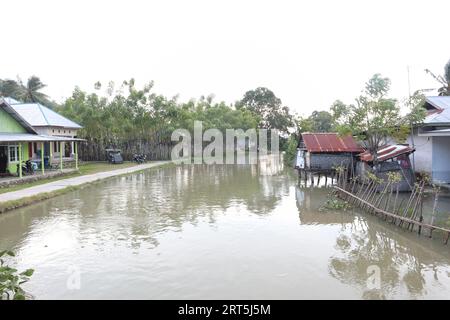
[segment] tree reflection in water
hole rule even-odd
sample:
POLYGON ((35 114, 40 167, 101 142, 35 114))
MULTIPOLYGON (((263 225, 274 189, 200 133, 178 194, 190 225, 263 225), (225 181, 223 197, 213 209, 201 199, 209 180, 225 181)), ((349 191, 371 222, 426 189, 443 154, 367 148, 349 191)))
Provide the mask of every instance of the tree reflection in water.
POLYGON ((158 235, 167 231, 180 231, 185 223, 196 225, 202 220, 214 226, 218 215, 224 214, 229 207, 236 207, 235 213, 239 213, 240 206, 256 215, 266 215, 275 208, 284 195, 288 194, 291 181, 282 173, 284 168, 282 159, 270 156, 256 165, 186 165, 169 168, 156 169, 111 180, 24 208, 1 217, 0 230, 2 234, 2 246, 21 242, 29 234, 50 234, 52 227, 45 221, 54 221, 53 225, 83 246, 94 245, 100 250, 104 250, 106 244, 125 245, 136 250, 142 245, 153 248, 159 245, 158 235), (17 219, 18 214, 22 219, 17 219))
POLYGON ((330 275, 346 284, 360 288, 362 299, 387 299, 402 296, 408 296, 412 298, 424 297, 427 293, 426 288, 430 286, 441 286, 440 279, 449 277, 448 263, 449 259, 442 251, 442 244, 437 240, 432 240, 398 228, 380 219, 358 211, 350 212, 322 211, 317 210, 323 203, 328 189, 320 188, 296 188, 297 205, 299 209, 299 217, 302 224, 340 224, 340 231, 336 239, 335 252, 329 261, 329 271, 330 275), (372 266, 379 266, 381 273, 381 289, 370 289, 367 284, 369 276, 368 269, 372 266))

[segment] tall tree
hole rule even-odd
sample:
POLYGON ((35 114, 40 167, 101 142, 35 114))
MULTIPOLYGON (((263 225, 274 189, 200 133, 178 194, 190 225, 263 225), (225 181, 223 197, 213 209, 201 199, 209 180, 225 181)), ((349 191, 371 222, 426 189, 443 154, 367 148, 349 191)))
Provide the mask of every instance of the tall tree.
POLYGON ((18 92, 16 95, 21 101, 26 102, 30 102, 37 103, 37 102, 45 104, 48 100, 48 96, 40 91, 47 86, 41 81, 39 77, 33 75, 29 78, 25 85, 19 78, 19 85, 18 92))
POLYGON ((0 79, 0 96, 5 97, 10 97, 16 99, 18 94, 20 90, 20 87, 16 80, 12 80, 6 79, 4 80, 0 79))
POLYGON ((400 115, 400 109, 396 100, 386 97, 389 91, 391 81, 387 78, 383 78, 380 74, 376 74, 366 83, 364 93, 356 99, 356 105, 351 105, 349 111, 349 125, 341 127, 342 133, 350 133, 357 136, 365 145, 367 149, 374 157, 374 163, 378 163, 377 151, 382 145, 386 144, 389 138, 400 139, 404 138, 406 132, 409 128, 404 119, 400 115))
POLYGON ((279 131, 287 133, 293 125, 293 118, 288 107, 282 105, 282 101, 270 90, 264 87, 259 87, 254 90, 247 91, 242 99, 236 103, 236 107, 239 109, 244 109, 252 112, 255 116, 260 118, 259 128, 278 129, 279 131))
POLYGON ((312 124, 312 131, 317 132, 330 132, 332 128, 333 124, 333 116, 327 111, 313 111, 310 117, 309 118, 312 124))
POLYGON ((330 108, 331 115, 332 117, 333 127, 333 131, 338 129, 337 128, 337 127, 343 125, 349 121, 350 110, 348 106, 341 101, 340 100, 336 100, 332 105, 330 108))
POLYGON ((430 74, 436 81, 440 83, 441 87, 438 90, 439 95, 442 96, 450 96, 450 59, 446 64, 444 68, 444 75, 436 75, 428 69, 425 69, 426 73, 430 74))

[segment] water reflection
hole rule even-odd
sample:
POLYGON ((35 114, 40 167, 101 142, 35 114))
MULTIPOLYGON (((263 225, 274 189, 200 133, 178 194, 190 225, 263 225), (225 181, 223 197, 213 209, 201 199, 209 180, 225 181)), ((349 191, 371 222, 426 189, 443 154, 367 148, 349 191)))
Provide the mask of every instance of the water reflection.
POLYGON ((329 260, 329 274, 344 283, 360 288, 362 299, 387 299, 399 297, 419 298, 431 295, 428 288, 439 287, 447 291, 449 287, 442 287, 441 281, 448 283, 450 270, 448 265, 449 261, 448 248, 438 241, 418 236, 414 233, 408 232, 386 223, 377 218, 358 211, 348 212, 322 211, 318 210, 324 198, 329 191, 324 188, 300 188, 296 187, 296 196, 300 221, 304 224, 337 224, 341 226, 335 241, 335 252, 329 260), (372 289, 367 283, 370 273, 370 266, 380 267, 381 285, 380 289, 372 289))
POLYGON ((0 216, 0 232, 2 236, 2 246, 7 247, 33 234, 51 233, 52 229, 65 227, 65 231, 76 235, 77 239, 82 245, 88 242, 102 247, 106 242, 127 241, 133 248, 145 241, 152 246, 158 246, 157 234, 169 230, 179 231, 183 224, 188 222, 194 225, 204 218, 211 224, 215 223, 217 213, 225 210, 231 206, 242 205, 243 209, 259 215, 263 215, 273 210, 282 197, 289 192, 289 181, 281 176, 277 177, 283 166, 274 171, 272 165, 269 173, 266 167, 242 165, 238 166, 233 165, 225 166, 192 165, 156 170, 120 178, 113 183, 107 182, 99 184, 92 188, 75 191, 69 196, 64 196, 19 210, 13 213, 0 216), (263 175, 258 174, 263 171, 263 175))
POLYGON ((256 165, 196 165, 159 169, 114 179, 0 216, 0 249, 9 248, 17 251, 20 269, 31 267, 38 269, 28 287, 37 298, 230 298, 254 299, 261 298, 359 298, 368 299, 391 298, 447 298, 450 291, 450 261, 449 246, 396 228, 375 217, 360 212, 320 211, 330 188, 298 188, 296 173, 284 169, 281 161, 266 160, 256 165), (75 265, 82 270, 82 290, 72 292, 66 288, 67 268, 75 265), (370 290, 367 286, 367 267, 377 264, 381 271, 381 290, 370 290))

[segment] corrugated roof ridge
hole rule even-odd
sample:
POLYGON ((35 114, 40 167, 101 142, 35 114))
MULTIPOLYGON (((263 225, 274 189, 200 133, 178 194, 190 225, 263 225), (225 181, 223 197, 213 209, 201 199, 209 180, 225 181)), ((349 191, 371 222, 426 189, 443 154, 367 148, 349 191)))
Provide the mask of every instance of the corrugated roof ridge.
POLYGON ((430 97, 426 97, 426 101, 432 105, 434 107, 441 110, 450 108, 450 105, 441 106, 436 104, 435 100, 447 100, 447 98, 450 102, 450 96, 428 96, 430 97))
POLYGON ((341 142, 344 147, 344 151, 345 150, 352 149, 346 145, 344 139, 340 136, 338 136, 338 138, 341 142))
POLYGON ((316 140, 319 147, 320 151, 322 151, 322 148, 319 141, 318 140, 316 136, 313 137, 316 139, 316 140))
POLYGON ((48 126, 50 126, 50 124, 45 114, 42 109, 42 107, 47 108, 39 103, 35 103, 38 105, 39 109, 43 116, 48 126))
MULTIPOLYGON (((39 103, 35 102, 30 102, 32 103, 23 103, 12 105, 15 107, 21 108, 22 107, 31 106, 38 109, 38 112, 40 112, 46 124, 45 126, 50 126, 67 127, 79 129, 83 127, 82 126, 70 119, 69 119, 55 111, 39 103), (50 122, 46 115, 47 114, 51 115, 53 114, 57 117, 66 121, 70 123, 71 125, 72 126, 67 126, 55 124, 50 122)), ((35 125, 38 126, 43 126, 41 125, 35 125)))

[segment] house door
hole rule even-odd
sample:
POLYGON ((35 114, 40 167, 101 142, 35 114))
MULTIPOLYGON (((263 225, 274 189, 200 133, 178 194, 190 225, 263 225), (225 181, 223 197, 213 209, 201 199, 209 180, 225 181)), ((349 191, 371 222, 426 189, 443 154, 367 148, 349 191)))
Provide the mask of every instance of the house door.
POLYGON ((28 143, 28 153, 29 159, 32 159, 33 157, 33 145, 30 141, 30 143, 28 143))
POLYGON ((0 146, 0 173, 6 173, 6 171, 8 163, 8 147, 6 146, 0 146))
POLYGON ((44 145, 44 156, 48 157, 50 154, 50 144, 49 142, 45 142, 44 145))

